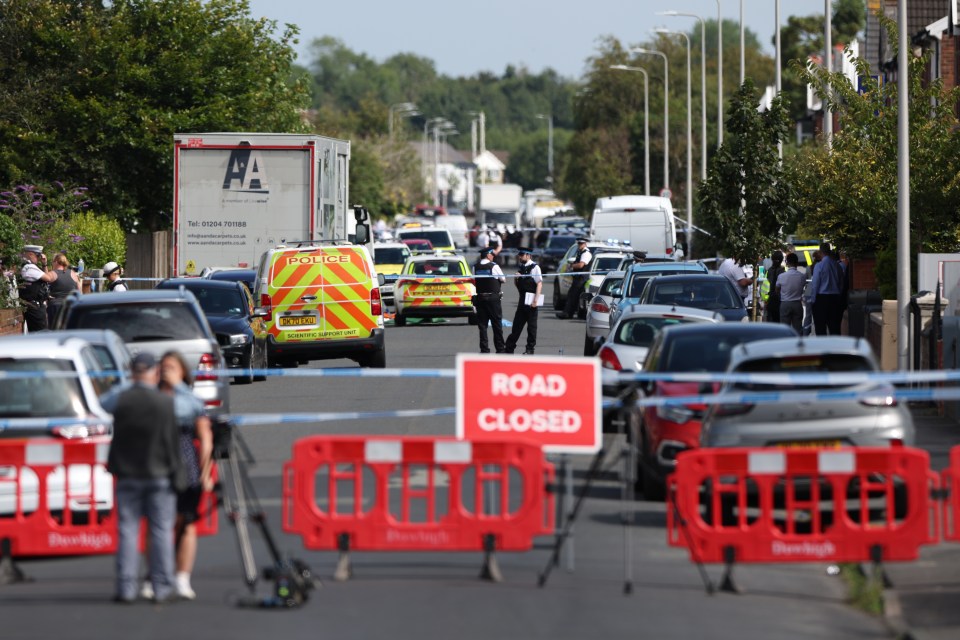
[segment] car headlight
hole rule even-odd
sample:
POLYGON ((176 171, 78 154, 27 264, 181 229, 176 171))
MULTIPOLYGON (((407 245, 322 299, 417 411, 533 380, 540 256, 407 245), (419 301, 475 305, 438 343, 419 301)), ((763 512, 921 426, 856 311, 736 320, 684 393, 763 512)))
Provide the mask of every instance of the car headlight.
POLYGON ((230 336, 230 346, 246 345, 249 341, 249 336, 245 334, 235 334, 230 336))
POLYGON ((686 407, 677 405, 661 405, 656 408, 656 412, 658 417, 664 420, 680 424, 684 423, 693 418, 694 412, 686 407))

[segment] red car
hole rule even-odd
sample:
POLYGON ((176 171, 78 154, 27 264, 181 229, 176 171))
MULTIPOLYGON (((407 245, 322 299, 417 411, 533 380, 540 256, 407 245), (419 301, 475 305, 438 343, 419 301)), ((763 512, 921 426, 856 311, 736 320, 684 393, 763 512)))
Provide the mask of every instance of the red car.
POLYGON ((423 239, 404 239, 400 241, 408 246, 413 254, 424 253, 431 253, 433 250, 433 245, 429 240, 423 239))
MULTIPOLYGON (((667 327, 660 331, 651 346, 643 366, 643 372, 668 373, 721 373, 726 371, 732 349, 739 344, 767 339, 796 336, 790 326, 777 323, 726 322, 717 324, 709 323, 694 323, 667 327)), ((665 477, 675 469, 677 455, 682 451, 699 447, 701 427, 706 405, 702 403, 694 404, 654 406, 643 407, 638 434, 634 436, 640 447, 637 478, 646 498, 650 500, 663 500, 665 493, 665 477)), ((719 388, 720 382, 674 382, 657 380, 643 383, 641 388, 645 397, 673 397, 715 393, 719 388)))

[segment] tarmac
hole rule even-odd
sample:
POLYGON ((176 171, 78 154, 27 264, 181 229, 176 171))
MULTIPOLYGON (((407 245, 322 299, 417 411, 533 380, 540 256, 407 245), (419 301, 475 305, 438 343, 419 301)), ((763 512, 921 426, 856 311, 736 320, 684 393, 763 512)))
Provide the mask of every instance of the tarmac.
MULTIPOLYGON (((945 541, 922 548, 917 561, 885 564, 883 568, 888 579, 888 586, 884 590, 884 615, 897 637, 904 639, 925 640, 957 640, 960 636, 960 543, 945 541)), ((951 448, 960 444, 960 424, 953 420, 915 408, 913 412, 917 435, 917 445, 930 453, 932 471, 939 473, 949 466, 949 453, 951 448)))

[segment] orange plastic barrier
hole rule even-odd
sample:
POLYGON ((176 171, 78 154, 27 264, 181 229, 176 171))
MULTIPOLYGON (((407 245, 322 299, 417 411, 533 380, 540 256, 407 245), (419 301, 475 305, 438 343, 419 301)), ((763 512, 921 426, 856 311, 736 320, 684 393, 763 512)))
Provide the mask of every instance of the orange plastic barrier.
POLYGON ((942 536, 943 540, 960 542, 960 524, 957 519, 960 515, 960 445, 952 448, 950 452, 950 466, 942 472, 942 486, 944 490, 942 494, 945 499, 943 505, 942 536))
POLYGON ((675 472, 669 479, 668 544, 689 549, 692 560, 706 562, 844 562, 906 560, 917 559, 920 545, 937 543, 937 507, 930 494, 939 486, 938 476, 929 470, 929 456, 925 451, 907 448, 795 449, 700 449, 681 454, 675 472))
POLYGON ((57 555, 107 554, 116 551, 116 521, 112 478, 105 469, 110 440, 75 442, 56 440, 32 439, 0 441, 0 538, 4 543, 5 553, 13 557, 57 555))
POLYGON ((314 436, 299 440, 294 445, 292 459, 284 466, 283 529, 302 536, 307 549, 377 551, 449 551, 498 550, 519 551, 531 549, 534 536, 551 534, 554 530, 555 504, 546 486, 554 480, 554 470, 538 445, 522 442, 492 442, 474 443, 450 438, 373 436, 369 437, 314 436))

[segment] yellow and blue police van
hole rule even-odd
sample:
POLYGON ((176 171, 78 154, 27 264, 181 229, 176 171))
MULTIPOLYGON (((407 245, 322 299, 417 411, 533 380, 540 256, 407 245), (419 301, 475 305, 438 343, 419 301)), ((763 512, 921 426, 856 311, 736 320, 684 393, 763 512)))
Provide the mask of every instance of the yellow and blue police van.
POLYGON ((265 319, 268 333, 267 350, 270 365, 292 366, 305 361, 336 358, 351 358, 364 367, 384 368, 386 364, 382 300, 373 260, 365 246, 339 241, 296 243, 278 246, 265 252, 260 259, 256 277, 257 314, 265 319))

